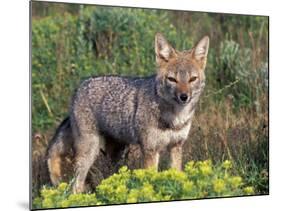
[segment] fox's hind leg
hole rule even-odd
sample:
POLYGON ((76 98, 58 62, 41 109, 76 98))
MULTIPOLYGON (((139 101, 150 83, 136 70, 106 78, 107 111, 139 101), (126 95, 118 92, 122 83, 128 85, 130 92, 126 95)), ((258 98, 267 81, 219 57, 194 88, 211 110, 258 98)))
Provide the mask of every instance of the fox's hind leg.
POLYGON ((101 137, 97 134, 83 134, 83 136, 78 137, 75 141, 75 180, 73 186, 73 192, 76 193, 80 193, 85 191, 85 181, 89 170, 92 165, 96 159, 98 155, 100 149, 100 145, 101 137))

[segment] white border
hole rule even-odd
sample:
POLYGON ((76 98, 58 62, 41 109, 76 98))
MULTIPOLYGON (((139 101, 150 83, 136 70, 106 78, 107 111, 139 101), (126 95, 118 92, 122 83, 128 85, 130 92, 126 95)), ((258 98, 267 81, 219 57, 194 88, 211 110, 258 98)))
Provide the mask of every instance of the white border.
MULTIPOLYGON (((1 101, 0 114, 1 123, 0 150, 1 171, 0 172, 1 210, 28 210, 29 174, 28 158, 29 148, 29 44, 29 12, 28 8, 29 2, 26 0, 7 0, 1 2, 0 11, 1 18, 0 47, 0 69, 1 73, 0 80, 1 101)), ((276 207, 280 208, 280 181, 281 177, 280 172, 280 157, 281 143, 279 134, 280 126, 279 120, 280 116, 280 75, 280 35, 280 7, 277 0, 269 0, 265 1, 257 0, 195 0, 191 1, 185 0, 126 0, 65 0, 68 2, 89 3, 96 4, 145 7, 150 8, 163 8, 200 11, 219 12, 266 15, 270 15, 270 134, 270 196, 204 200, 147 204, 112 206, 91 208, 73 209, 67 210, 120 210, 124 211, 134 209, 139 210, 144 209, 189 210, 246 210, 276 210, 276 207)))

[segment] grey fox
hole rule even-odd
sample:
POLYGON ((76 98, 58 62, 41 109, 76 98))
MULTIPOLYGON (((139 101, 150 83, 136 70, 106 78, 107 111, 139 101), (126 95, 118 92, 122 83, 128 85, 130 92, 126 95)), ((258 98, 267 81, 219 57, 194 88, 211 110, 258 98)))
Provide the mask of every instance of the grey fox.
POLYGON ((110 140, 121 145, 128 144, 139 144, 144 157, 143 168, 153 167, 158 168, 159 153, 163 148, 170 149, 171 167, 181 170, 182 166, 182 147, 188 136, 196 104, 205 85, 205 75, 204 71, 206 64, 209 45, 209 39, 206 35, 192 49, 180 52, 174 49, 161 34, 157 33, 155 37, 155 49, 157 69, 157 74, 146 78, 135 78, 116 76, 106 76, 92 77, 82 82, 73 97, 68 118, 59 127, 48 149, 48 166, 51 180, 54 185, 58 184, 62 177, 61 172, 62 158, 67 151, 72 150, 74 158, 74 176, 73 193, 84 192, 85 180, 89 169, 96 159, 101 148, 105 147, 104 143, 110 140))

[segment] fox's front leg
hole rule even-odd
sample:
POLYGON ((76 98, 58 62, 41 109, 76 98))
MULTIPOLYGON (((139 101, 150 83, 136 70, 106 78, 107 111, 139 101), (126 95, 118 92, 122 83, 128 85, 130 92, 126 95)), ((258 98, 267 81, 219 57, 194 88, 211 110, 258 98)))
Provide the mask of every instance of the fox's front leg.
POLYGON ((182 170, 182 144, 177 144, 170 147, 170 154, 171 168, 174 168, 180 171, 182 170))
POLYGON ((151 167, 156 169, 157 170, 158 170, 159 156, 159 152, 154 150, 144 150, 143 152, 144 156, 143 165, 145 169, 150 168, 151 168, 151 167))

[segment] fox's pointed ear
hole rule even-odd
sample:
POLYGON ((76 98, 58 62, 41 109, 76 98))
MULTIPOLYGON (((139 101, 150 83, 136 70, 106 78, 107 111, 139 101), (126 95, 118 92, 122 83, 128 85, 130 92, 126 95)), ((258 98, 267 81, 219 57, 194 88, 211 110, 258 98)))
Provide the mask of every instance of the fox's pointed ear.
POLYGON ((175 52, 175 51, 167 41, 162 34, 158 33, 157 33, 155 37, 155 49, 156 59, 157 63, 160 63, 162 61, 167 61, 174 56, 175 52))
POLYGON ((204 69, 206 65, 208 52, 209 46, 209 38, 207 35, 200 40, 194 48, 193 52, 193 56, 200 64, 202 68, 203 69, 204 69))

